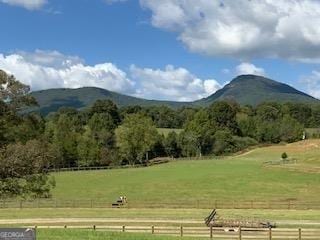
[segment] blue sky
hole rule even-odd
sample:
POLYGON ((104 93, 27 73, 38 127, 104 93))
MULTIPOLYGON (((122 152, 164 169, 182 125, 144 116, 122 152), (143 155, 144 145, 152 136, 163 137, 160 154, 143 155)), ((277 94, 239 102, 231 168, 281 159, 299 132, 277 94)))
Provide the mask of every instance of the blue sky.
POLYGON ((320 97, 320 28, 320 3, 314 0, 257 1, 207 0, 165 0, 161 1, 151 0, 22 0, 0 0, 0 68, 15 75, 18 79, 31 86, 33 90, 62 87, 71 87, 94 86, 150 99, 192 100, 208 96, 239 74, 260 74, 287 83, 316 97, 320 97))

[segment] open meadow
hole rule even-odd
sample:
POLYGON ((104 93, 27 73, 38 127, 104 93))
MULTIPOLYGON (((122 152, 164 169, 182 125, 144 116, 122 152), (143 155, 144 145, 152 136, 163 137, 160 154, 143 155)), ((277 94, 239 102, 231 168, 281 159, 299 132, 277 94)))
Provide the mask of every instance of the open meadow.
POLYGON ((208 160, 179 160, 165 164, 144 168, 123 169, 79 172, 64 172, 54 174, 58 186, 53 191, 53 199, 99 199, 111 204, 116 198, 123 195, 127 196, 129 205, 142 207, 153 203, 158 206, 169 208, 173 205, 208 208, 214 205, 214 200, 227 201, 285 201, 320 202, 320 140, 310 140, 302 142, 259 148, 240 155, 208 160), (279 161, 282 152, 287 152, 290 158, 295 159, 298 163, 282 165, 267 164, 264 162, 279 161))
MULTIPOLYGON (((320 170, 320 140, 309 140, 302 142, 284 145, 278 145, 253 149, 237 155, 209 160, 178 160, 152 167, 124 169, 54 173, 57 185, 53 192, 53 199, 48 201, 57 203, 70 201, 71 205, 67 208, 57 206, 53 208, 49 208, 44 205, 27 205, 21 208, 5 208, 0 210, 0 226, 43 226, 60 227, 67 226, 92 228, 92 226, 103 227, 112 226, 116 227, 126 226, 131 227, 140 226, 177 227, 181 226, 190 227, 204 227, 204 219, 210 212, 212 208, 218 208, 218 214, 222 219, 265 221, 276 223, 277 227, 295 230, 301 227, 305 229, 320 229, 320 170), (125 208, 115 209, 110 208, 111 204, 121 195, 127 196, 128 204, 125 208), (290 164, 281 164, 281 155, 285 151, 289 156, 290 164), (295 209, 295 202, 306 204, 306 208, 295 209), (257 204, 264 201, 265 205, 257 204), (227 202, 232 205, 222 205, 227 202)), ((64 239, 90 239, 94 240, 107 239, 131 240, 136 239, 175 240, 175 237, 167 237, 125 233, 115 233, 95 231, 82 229, 38 229, 38 239, 64 239)))

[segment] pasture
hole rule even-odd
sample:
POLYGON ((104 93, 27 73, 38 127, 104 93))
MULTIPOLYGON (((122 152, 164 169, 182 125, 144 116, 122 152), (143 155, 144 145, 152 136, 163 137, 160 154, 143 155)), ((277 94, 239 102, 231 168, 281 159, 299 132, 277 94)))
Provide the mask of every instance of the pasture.
POLYGON ((125 195, 133 206, 144 207, 156 202, 157 207, 168 208, 179 205, 195 207, 211 208, 215 200, 224 201, 286 201, 319 202, 320 196, 320 179, 319 175, 320 169, 320 140, 310 140, 303 142, 259 148, 240 155, 208 160, 179 160, 165 164, 144 168, 122 169, 80 172, 63 172, 54 174, 56 179, 57 185, 53 192, 53 199, 99 199, 111 204, 118 196, 125 195), (283 165, 269 165, 263 163, 280 159, 281 152, 287 152, 288 156, 297 160, 297 164, 283 165))
MULTIPOLYGON (((92 207, 71 206, 67 208, 47 208, 43 206, 39 208, 7 208, 0 210, 0 226, 62 226, 66 225, 78 227, 95 225, 104 227, 111 226, 159 226, 178 227, 182 225, 186 227, 204 227, 204 219, 215 205, 215 201, 236 203, 243 202, 269 202, 268 209, 263 209, 258 206, 254 209, 234 209, 231 205, 230 209, 220 207, 218 213, 223 219, 266 220, 276 223, 278 227, 292 229, 296 235, 295 229, 302 228, 307 229, 320 227, 320 174, 320 140, 310 140, 286 145, 278 145, 254 149, 241 154, 220 158, 213 158, 209 160, 178 160, 165 164, 144 168, 120 169, 109 170, 53 173, 57 182, 57 186, 53 193, 53 202, 57 200, 75 200, 85 202, 90 199, 94 201, 101 201, 105 204, 98 208, 92 207), (272 209, 274 203, 287 201, 317 204, 309 210, 304 209, 296 210, 286 208, 282 209, 272 209), (110 209, 111 203, 121 195, 127 196, 129 203, 128 208, 110 209), (272 161, 280 161, 280 155, 286 151, 290 158, 297 160, 297 164, 286 164, 274 165, 265 163, 272 161)), ((136 239, 174 240, 179 238, 164 236, 153 236, 149 234, 116 233, 104 232, 81 229, 39 229, 39 239, 57 240, 62 239, 90 239, 94 240, 109 239, 131 240, 136 239)))
MULTIPOLYGON (((48 230, 42 229, 37 232, 37 236, 39 240, 67 240, 65 239, 72 240, 114 240, 114 239, 121 240, 174 240, 181 239, 180 237, 162 236, 150 236, 150 234, 141 234, 119 233, 103 232, 88 230, 62 230, 52 229, 48 230)), ((187 240, 192 238, 183 238, 187 240)))

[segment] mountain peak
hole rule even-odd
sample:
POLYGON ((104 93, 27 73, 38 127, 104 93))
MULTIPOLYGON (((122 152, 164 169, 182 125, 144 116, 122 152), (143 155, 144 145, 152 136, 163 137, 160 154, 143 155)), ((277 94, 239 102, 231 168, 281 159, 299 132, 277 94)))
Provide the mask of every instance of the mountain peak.
POLYGON ((252 105, 256 105, 260 103, 269 101, 288 102, 320 103, 318 102, 320 101, 286 84, 278 82, 263 76, 253 75, 240 75, 235 78, 223 88, 219 90, 215 93, 207 98, 198 101, 198 103, 203 104, 209 104, 214 101, 225 100, 233 100, 243 105, 247 104, 252 105))

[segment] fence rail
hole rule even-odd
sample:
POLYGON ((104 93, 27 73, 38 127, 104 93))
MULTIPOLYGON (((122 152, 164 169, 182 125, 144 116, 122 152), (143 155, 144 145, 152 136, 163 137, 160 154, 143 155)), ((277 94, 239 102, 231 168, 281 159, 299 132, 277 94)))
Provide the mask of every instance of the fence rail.
POLYGON ((226 240, 235 239, 233 240, 253 239, 270 240, 275 239, 280 240, 278 239, 313 240, 319 240, 320 236, 320 229, 297 229, 281 228, 277 229, 253 228, 226 228, 204 227, 186 227, 182 226, 176 227, 152 226, 99 226, 95 225, 91 226, 69 226, 66 225, 62 226, 36 226, 36 228, 41 229, 48 228, 52 229, 56 228, 73 229, 91 229, 94 231, 126 232, 131 233, 147 233, 155 235, 168 235, 184 237, 192 237, 212 239, 226 240))
MULTIPOLYGON (((181 209, 185 208, 212 209, 212 208, 219 209, 261 209, 284 210, 320 210, 320 202, 284 201, 231 201, 226 200, 198 201, 190 201, 170 202, 160 202, 155 200, 153 201, 143 201, 139 202, 135 201, 129 201, 129 203, 120 207, 125 208, 181 208, 181 209)), ((0 200, 0 208, 76 208, 112 208, 112 201, 100 199, 37 199, 35 200, 0 200)))

